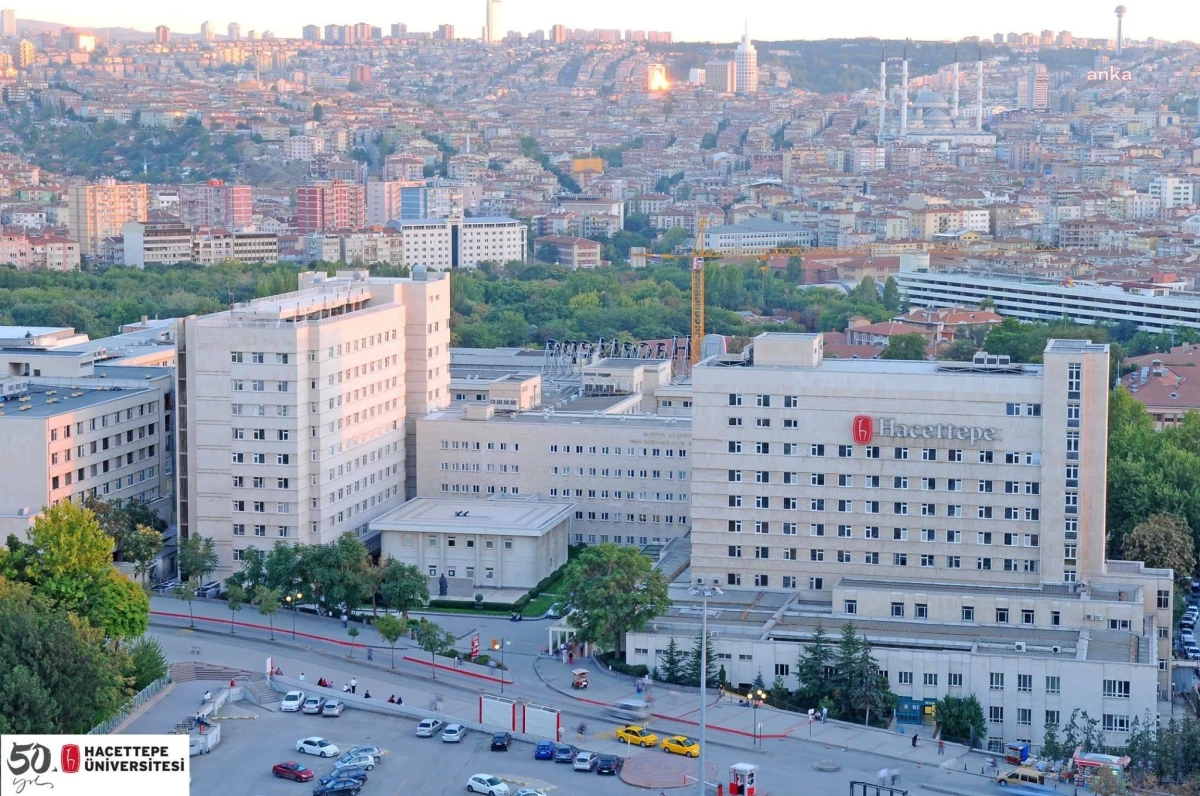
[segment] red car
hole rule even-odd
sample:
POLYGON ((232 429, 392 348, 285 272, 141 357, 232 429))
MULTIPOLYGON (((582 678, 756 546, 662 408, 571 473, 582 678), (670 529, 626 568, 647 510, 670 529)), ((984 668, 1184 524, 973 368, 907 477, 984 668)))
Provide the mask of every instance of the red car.
POLYGON ((313 770, 298 762, 294 761, 287 761, 273 766, 272 773, 279 778, 286 778, 291 779, 297 782, 306 782, 310 781, 314 778, 314 774, 313 770))

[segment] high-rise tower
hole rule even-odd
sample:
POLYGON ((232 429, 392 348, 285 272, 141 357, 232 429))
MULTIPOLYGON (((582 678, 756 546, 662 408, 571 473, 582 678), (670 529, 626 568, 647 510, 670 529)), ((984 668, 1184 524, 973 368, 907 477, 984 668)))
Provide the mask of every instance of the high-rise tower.
POLYGON ((902 138, 906 135, 908 122, 909 108, 908 71, 909 67, 907 55, 907 40, 906 40, 903 54, 901 80, 901 88, 902 96, 900 104, 900 124, 899 133, 902 138))
POLYGON ((735 53, 735 93, 754 93, 758 91, 759 76, 757 62, 757 51, 748 37, 748 23, 742 39, 735 53))
POLYGON ((885 45, 881 45, 881 51, 880 70, 878 135, 877 136, 878 143, 882 144, 885 134, 887 97, 886 90, 886 58, 885 45))
POLYGON ((1115 12, 1117 19, 1117 27, 1116 50, 1117 55, 1120 56, 1123 50, 1123 34, 1122 29, 1123 17, 1127 11, 1125 5, 1120 5, 1115 8, 1115 12))
POLYGON ((484 31, 484 42, 490 44, 498 43, 502 38, 503 35, 500 30, 500 12, 501 0, 486 0, 486 25, 484 31))
POLYGON ((959 116, 960 90, 960 64, 958 44, 956 42, 955 51, 955 60, 953 66, 953 80, 951 118, 957 120, 959 116))
POLYGON ((977 96, 976 107, 977 111, 976 124, 976 130, 981 132, 983 117, 983 87, 984 65, 983 60, 982 41, 979 47, 979 56, 977 64, 977 96))

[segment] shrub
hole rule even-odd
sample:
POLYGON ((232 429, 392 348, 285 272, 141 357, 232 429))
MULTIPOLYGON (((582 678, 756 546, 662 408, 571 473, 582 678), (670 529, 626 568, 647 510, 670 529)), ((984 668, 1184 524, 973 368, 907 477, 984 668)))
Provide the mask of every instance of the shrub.
POLYGON ((616 653, 608 652, 597 656, 598 660, 616 672, 627 675, 639 677, 646 677, 649 673, 649 668, 642 664, 630 665, 617 656, 616 653))

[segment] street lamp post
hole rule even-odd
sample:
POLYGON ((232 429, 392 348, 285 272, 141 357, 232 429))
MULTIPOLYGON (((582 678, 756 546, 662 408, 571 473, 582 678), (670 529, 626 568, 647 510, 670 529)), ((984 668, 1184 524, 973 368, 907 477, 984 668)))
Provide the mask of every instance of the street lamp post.
POLYGON ((752 716, 753 728, 752 726, 753 736, 753 742, 756 747, 761 748, 761 742, 759 730, 759 725, 757 721, 757 710, 767 695, 762 689, 752 689, 750 695, 751 704, 753 711, 752 716))
POLYGON ((707 601, 710 596, 724 594, 717 585, 707 586, 700 584, 688 590, 690 595, 702 597, 702 635, 700 669, 700 698, 699 739, 700 747, 698 759, 699 765, 699 796, 707 796, 706 781, 706 694, 707 668, 707 601))
POLYGON ((294 595, 290 593, 285 596, 285 600, 293 612, 292 635, 292 640, 294 641, 296 637, 296 616, 298 612, 298 602, 303 596, 301 592, 297 591, 294 595))
POLYGON ((493 641, 493 651, 499 650, 501 654, 500 669, 500 689, 502 695, 504 693, 505 677, 505 648, 511 642, 505 637, 493 641))

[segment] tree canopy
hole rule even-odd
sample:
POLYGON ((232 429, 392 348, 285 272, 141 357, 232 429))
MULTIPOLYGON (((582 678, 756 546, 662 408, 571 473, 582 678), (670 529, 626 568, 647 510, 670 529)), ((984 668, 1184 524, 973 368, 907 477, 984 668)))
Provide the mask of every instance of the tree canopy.
POLYGON ((568 616, 568 622, 577 629, 578 640, 596 643, 602 650, 621 651, 625 633, 644 629, 650 619, 665 612, 669 606, 666 578, 661 571, 654 569, 652 562, 637 549, 605 543, 583 549, 565 568, 559 594, 565 594, 574 611, 568 616))
POLYGON ((926 348, 926 340, 924 335, 915 332, 890 336, 888 344, 880 354, 880 359, 897 360, 925 360, 926 348))

